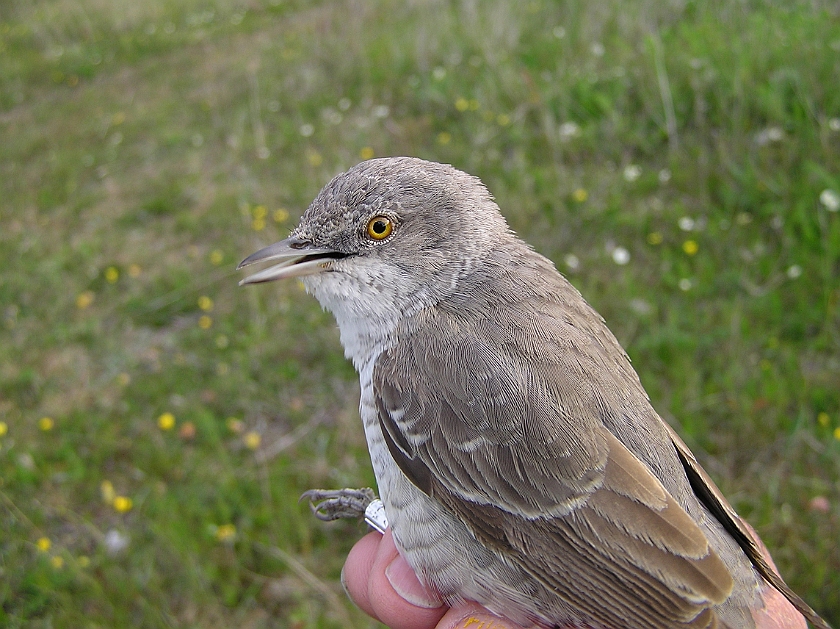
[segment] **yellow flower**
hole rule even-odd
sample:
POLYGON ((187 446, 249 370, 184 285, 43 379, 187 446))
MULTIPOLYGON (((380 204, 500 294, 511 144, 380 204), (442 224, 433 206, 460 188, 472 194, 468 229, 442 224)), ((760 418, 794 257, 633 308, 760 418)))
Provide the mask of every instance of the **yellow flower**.
POLYGON ((172 429, 175 425, 176 420, 173 414, 169 412, 165 412, 159 416, 157 422, 160 429, 167 431, 172 429))
POLYGON ((692 240, 686 240, 682 246, 683 251, 688 255, 691 256, 695 255, 698 251, 699 247, 696 241, 692 240))
POLYGON ((440 132, 437 137, 437 142, 442 145, 446 145, 451 141, 452 137, 450 133, 446 132, 440 132))
POLYGON ((573 191, 572 196, 576 202, 581 203, 588 199, 588 193, 585 189, 581 188, 577 188, 577 189, 573 191))
POLYGON ((131 510, 133 506, 133 502, 131 498, 123 496, 115 496, 113 502, 113 506, 116 511, 120 513, 125 513, 131 510))
POLYGON ((366 160, 371 159, 375 154, 373 147, 366 146, 361 149, 359 154, 361 159, 366 160))
POLYGON ((458 111, 462 112, 468 110, 470 105, 469 101, 466 98, 460 97, 455 101, 455 106, 458 111))
POLYGON ((90 559, 88 556, 82 555, 77 558, 77 563, 79 567, 84 568, 88 567, 90 564, 90 559))
POLYGON ((64 566, 64 561, 62 557, 57 555, 52 557, 51 558, 51 562, 52 566, 56 569, 60 569, 64 566))
POLYGON ((222 542, 226 542, 231 540, 235 537, 236 533, 236 529, 235 525, 231 524, 224 524, 216 527, 216 537, 218 541, 222 542))
POLYGON ((216 249, 211 252, 210 257, 210 261, 212 264, 217 266, 223 262, 224 256, 223 251, 216 249))
POLYGON ((93 302, 95 296, 93 292, 88 290, 81 293, 76 297, 76 305, 78 309, 83 310, 89 307, 93 302))
POLYGON ((128 268, 128 275, 133 278, 138 277, 141 273, 142 269, 137 263, 131 263, 128 268))
POLYGON ((313 150, 307 153, 307 158, 311 166, 316 167, 321 165, 323 161, 323 158, 319 152, 313 150))
POLYGON ((265 227, 265 218, 254 218, 252 222, 252 228, 256 231, 262 231, 265 227))
POLYGON ((212 311, 214 305, 213 300, 209 297, 204 295, 199 297, 197 303, 200 309, 206 312, 212 311))
POLYGON ((660 245, 663 241, 663 236, 659 231, 655 231, 647 234, 647 242, 651 245, 660 245))
POLYGON ((820 412, 817 417, 817 420, 820 425, 824 427, 828 427, 830 419, 829 414, 825 412, 820 412))
POLYGON ((277 223, 282 223, 286 222, 289 218, 289 213, 285 208, 279 208, 273 211, 272 218, 277 223))
POLYGON ((833 435, 835 439, 840 440, 840 426, 839 426, 835 428, 833 432, 833 435))
POLYGON ((472 111, 476 111, 479 107, 479 103, 477 99, 470 99, 468 102, 469 109, 472 111))
POLYGON ((198 323, 199 327, 204 330, 209 329, 212 325, 212 318, 206 315, 203 315, 199 318, 198 323))
POLYGON ((41 552, 47 552, 51 547, 51 540, 46 537, 42 537, 37 540, 36 544, 38 548, 41 552))
POLYGON ((0 437, 1 437, 7 434, 8 430, 8 425, 4 422, 0 421, 0 437))
POLYGON ((256 219, 262 219, 266 218, 267 214, 267 210, 266 206, 262 205, 257 205, 253 210, 253 217, 256 219))
POLYGON ((496 122, 501 126, 505 126, 509 125, 511 121, 510 117, 506 114, 499 114, 496 119, 496 122))
POLYGON ((54 426, 54 420, 49 417, 43 417, 39 420, 38 425, 39 429, 45 432, 52 430, 54 426))
POLYGON ((116 112, 112 117, 112 124, 115 126, 121 125, 126 119, 126 114, 123 112, 116 112))
POLYGON ((109 266, 105 271, 105 279, 110 283, 114 283, 118 281, 119 277, 119 270, 113 266, 109 266))
POLYGON ((108 504, 112 504, 114 501, 116 496, 114 486, 110 480, 103 480, 100 485, 100 490, 103 501, 108 504))
POLYGON ((243 440, 245 444, 249 449, 255 450, 260 447, 261 440, 261 436, 258 432, 250 431, 244 435, 243 440))

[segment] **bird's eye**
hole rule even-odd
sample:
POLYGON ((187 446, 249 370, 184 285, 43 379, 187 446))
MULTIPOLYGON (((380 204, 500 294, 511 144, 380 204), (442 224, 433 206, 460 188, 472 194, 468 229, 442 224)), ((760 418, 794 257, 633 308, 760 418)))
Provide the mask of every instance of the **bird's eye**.
POLYGON ((384 216, 375 216, 367 224, 366 232, 369 237, 375 240, 382 240, 388 237, 392 233, 393 227, 393 222, 388 218, 384 216))

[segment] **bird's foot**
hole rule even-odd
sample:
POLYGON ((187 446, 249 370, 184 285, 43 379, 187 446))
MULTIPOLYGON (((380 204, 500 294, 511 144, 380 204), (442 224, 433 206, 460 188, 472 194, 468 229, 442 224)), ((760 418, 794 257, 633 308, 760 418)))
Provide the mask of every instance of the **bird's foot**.
POLYGON ((307 499, 314 516, 323 521, 330 521, 345 518, 357 518, 364 517, 367 523, 373 528, 381 532, 387 528, 387 521, 382 503, 371 488, 353 489, 345 488, 336 490, 325 490, 315 489, 304 492, 300 499, 307 499))

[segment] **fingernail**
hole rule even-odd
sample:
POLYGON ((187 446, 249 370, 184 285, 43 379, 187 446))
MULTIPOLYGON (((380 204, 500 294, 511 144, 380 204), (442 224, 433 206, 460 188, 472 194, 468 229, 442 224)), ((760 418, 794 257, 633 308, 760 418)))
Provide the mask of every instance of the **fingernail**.
POLYGON ((350 596, 347 586, 345 574, 345 566, 343 566, 341 570, 340 577, 340 582, 343 589, 348 598, 352 599, 350 596))
POLYGON ((361 609, 354 599, 350 592, 347 585, 345 573, 345 567, 342 568, 340 575, 340 582, 345 594, 350 602, 358 609, 362 610, 361 609))
POLYGON ((427 591, 419 581, 411 568, 402 556, 398 555, 385 569, 385 575, 394 590, 405 600, 415 606, 430 609, 439 608, 443 603, 436 597, 427 591))

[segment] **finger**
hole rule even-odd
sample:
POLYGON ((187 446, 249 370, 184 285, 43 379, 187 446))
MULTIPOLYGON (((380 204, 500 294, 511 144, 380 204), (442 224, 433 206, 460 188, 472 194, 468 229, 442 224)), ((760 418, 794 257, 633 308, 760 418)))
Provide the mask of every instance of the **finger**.
POLYGON ((367 597, 376 618, 393 629, 433 629, 447 609, 438 598, 423 587, 408 564, 399 554, 394 543, 391 531, 387 530, 379 543, 367 583, 367 597))
POLYGON ((446 610, 442 603, 422 586, 407 563, 399 554, 394 544, 391 532, 387 531, 384 537, 378 533, 370 533, 357 542, 349 554, 342 573, 342 582, 348 595, 357 606, 369 615, 394 629, 432 629, 446 610))
POLYGON ((371 532, 358 541, 353 547, 348 555, 341 574, 342 585, 350 599, 363 611, 372 617, 377 618, 368 598, 368 583, 376 554, 382 538, 381 534, 377 532, 371 532))
POLYGON ((764 609, 752 610, 753 618, 758 629, 807 629, 807 623, 805 619, 787 599, 775 588, 769 586, 763 594, 764 609))
POLYGON ((434 629, 522 629, 520 625, 516 624, 509 620, 495 615, 476 603, 468 602, 461 606, 449 609, 434 629))
MULTIPOLYGON (((787 599, 777 590, 771 586, 767 586, 762 594, 764 609, 751 610, 757 629, 807 629, 807 623, 805 619, 787 599)), ((778 573, 778 570, 767 548, 753 527, 742 519, 743 523, 749 531, 772 569, 778 573)))

